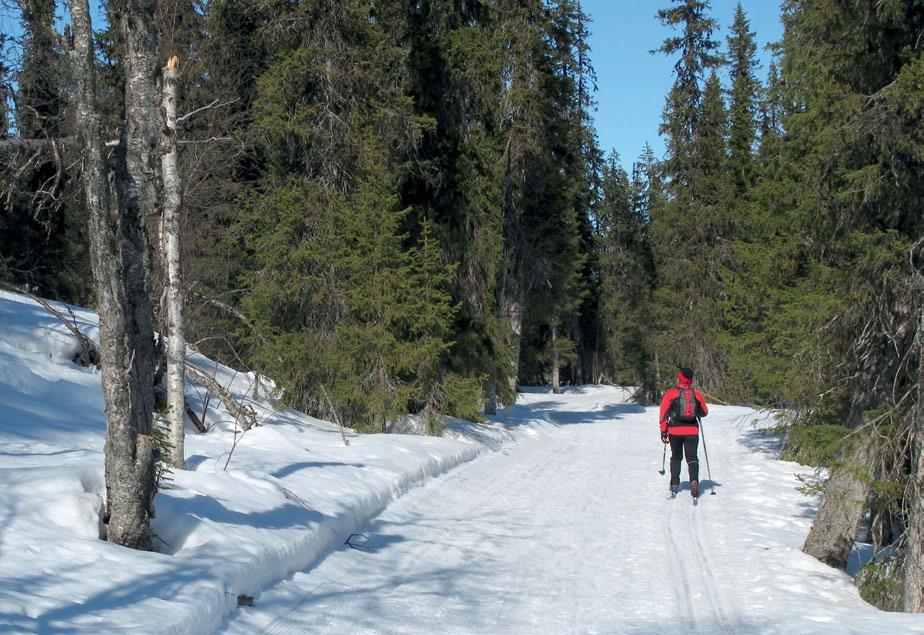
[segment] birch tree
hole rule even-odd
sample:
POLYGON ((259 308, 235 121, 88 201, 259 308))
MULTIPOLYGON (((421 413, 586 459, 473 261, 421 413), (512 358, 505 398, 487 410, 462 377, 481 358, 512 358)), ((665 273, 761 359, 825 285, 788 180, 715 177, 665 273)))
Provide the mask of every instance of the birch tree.
POLYGON ((143 77, 144 56, 150 54, 153 59, 149 2, 126 2, 120 19, 126 46, 126 119, 116 157, 118 205, 111 205, 108 183, 108 164, 104 149, 102 121, 98 107, 93 37, 88 0, 68 0, 72 20, 76 85, 76 115, 83 157, 82 180, 89 221, 90 252, 100 319, 100 345, 102 384, 108 422, 105 449, 107 497, 107 540, 121 545, 145 550, 150 547, 150 521, 155 490, 154 451, 151 437, 153 417, 153 315, 145 274, 145 244, 143 228, 143 207, 138 204, 145 190, 154 191, 143 158, 145 121, 144 104, 153 94, 153 77, 143 77))
POLYGON ((167 325, 166 370, 169 439, 171 446, 169 461, 175 468, 186 469, 184 445, 185 405, 185 341, 183 323, 183 295, 181 282, 180 233, 181 182, 178 170, 178 159, 176 134, 177 122, 176 108, 179 71, 179 59, 174 55, 168 61, 162 72, 162 107, 165 125, 163 129, 161 167, 164 194, 163 221, 161 244, 166 275, 166 321, 167 325))

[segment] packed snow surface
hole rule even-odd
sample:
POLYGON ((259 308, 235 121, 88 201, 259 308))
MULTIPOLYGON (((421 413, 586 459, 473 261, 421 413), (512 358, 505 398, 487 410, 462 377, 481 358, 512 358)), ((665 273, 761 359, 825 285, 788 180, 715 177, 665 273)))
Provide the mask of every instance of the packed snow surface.
MULTIPOLYGON (((157 553, 134 552, 99 540, 100 514, 104 499, 103 448, 105 423, 98 373, 70 362, 78 344, 59 321, 27 298, 0 292, 0 632, 81 633, 308 633, 472 633, 924 633, 924 616, 881 613, 861 600, 850 578, 799 551, 817 502, 797 492, 797 476, 811 470, 775 459, 776 442, 754 429, 760 415, 747 408, 714 407, 704 425, 713 481, 709 481, 701 445, 702 478, 715 492, 693 507, 688 490, 669 501, 654 410, 624 403, 625 391, 609 388, 577 388, 559 396, 532 390, 487 425, 451 421, 442 438, 396 435, 348 435, 345 446, 338 427, 293 411, 274 408, 266 384, 193 354, 191 360, 256 410, 262 425, 240 436, 217 399, 192 382, 186 388, 193 409, 207 412, 208 434, 187 434, 188 472, 176 472, 156 498, 157 553), (253 596, 253 606, 237 607, 239 596, 253 596)), ((95 314, 73 308, 73 322, 90 337, 97 337, 95 314)))

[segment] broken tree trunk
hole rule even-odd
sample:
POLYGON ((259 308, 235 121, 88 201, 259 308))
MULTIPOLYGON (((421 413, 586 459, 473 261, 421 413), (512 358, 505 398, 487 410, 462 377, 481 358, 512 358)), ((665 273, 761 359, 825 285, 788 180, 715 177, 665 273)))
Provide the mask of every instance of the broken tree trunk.
POLYGON ((823 501, 817 513, 803 547, 804 551, 830 566, 845 569, 861 521, 865 513, 870 486, 869 479, 860 478, 860 474, 867 472, 873 458, 875 445, 871 435, 867 435, 856 446, 844 467, 837 470, 831 475, 825 487, 823 501))
POLYGON ((492 416, 497 414, 497 392, 494 382, 489 380, 485 385, 484 392, 484 414, 488 416, 492 416))
MULTIPOLYGON (((101 377, 107 415, 106 474, 108 522, 107 539, 120 545, 142 549, 150 549, 150 518, 153 514, 153 500, 155 485, 153 447, 151 433, 153 417, 153 313, 145 280, 142 218, 134 207, 110 204, 107 161, 104 152, 101 118, 97 106, 94 45, 88 0, 68 0, 73 27, 76 86, 75 104, 83 154, 82 180, 88 213, 91 263, 95 279, 100 326, 101 377)), ((130 51, 136 47, 130 36, 127 43, 130 51)))
POLYGON ((172 56, 162 71, 162 105, 165 124, 163 128, 161 166, 164 195, 163 224, 161 243, 166 276, 166 364, 168 437, 171 445, 169 463, 175 468, 186 469, 184 444, 185 436, 185 352, 186 346, 183 321, 183 293, 181 284, 180 231, 181 184, 178 168, 176 137, 177 116, 176 109, 179 62, 177 56, 172 56))

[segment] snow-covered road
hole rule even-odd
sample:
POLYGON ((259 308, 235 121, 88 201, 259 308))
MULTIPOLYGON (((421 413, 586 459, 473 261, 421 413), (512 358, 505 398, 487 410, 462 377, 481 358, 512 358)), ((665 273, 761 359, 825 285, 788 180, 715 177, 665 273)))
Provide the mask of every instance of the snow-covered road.
MULTIPOLYGON (((798 493, 796 476, 812 470, 775 459, 776 441, 754 430, 755 410, 715 406, 704 423, 717 495, 706 495, 695 509, 688 494, 668 501, 654 410, 624 403, 625 390, 588 386, 559 395, 529 390, 496 419, 483 425, 451 420, 441 437, 347 433, 347 445, 338 426, 278 406, 273 395, 257 390, 256 378, 191 353, 189 359, 258 413, 262 425, 242 436, 202 386, 187 382, 187 398, 212 426, 208 434, 187 433, 188 471, 174 471, 157 495, 154 523, 158 552, 132 551, 99 539, 105 494, 103 450, 106 426, 98 372, 71 363, 78 342, 56 318, 27 297, 0 292, 0 633, 212 633, 402 633, 924 633, 924 615, 883 614, 862 601, 847 574, 824 566, 800 551, 817 502, 798 493), (236 608, 238 598, 254 595, 253 607, 236 608), (342 545, 351 531, 363 533, 352 540, 357 550, 342 545)), ((59 305, 89 337, 97 337, 97 318, 92 311, 59 305)))
POLYGON ((795 490, 797 465, 772 459, 772 441, 751 429, 752 410, 718 407, 704 423, 717 496, 705 495, 694 508, 687 490, 673 502, 667 498, 667 478, 659 475, 661 452, 653 410, 618 402, 615 390, 587 388, 562 395, 527 393, 506 415, 511 422, 545 420, 550 426, 525 428, 519 439, 498 452, 488 453, 403 496, 353 538, 356 549, 342 547, 314 567, 259 595, 253 606, 239 610, 226 626, 230 633, 474 632, 483 633, 739 633, 924 632, 922 617, 884 614, 863 603, 848 577, 799 552, 814 504, 795 490))

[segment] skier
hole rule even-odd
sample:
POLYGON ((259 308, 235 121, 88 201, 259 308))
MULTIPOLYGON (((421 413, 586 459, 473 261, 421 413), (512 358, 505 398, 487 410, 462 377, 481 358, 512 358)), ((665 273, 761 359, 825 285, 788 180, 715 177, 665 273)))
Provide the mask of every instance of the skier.
POLYGON ((677 374, 679 385, 668 389, 662 398, 660 410, 660 427, 662 443, 671 445, 670 478, 670 489, 672 497, 679 490, 681 461, 685 453, 691 488, 691 494, 695 499, 699 494, 697 447, 699 439, 699 425, 698 418, 708 414, 708 409, 702 394, 692 388, 693 372, 690 368, 683 367, 677 374))

